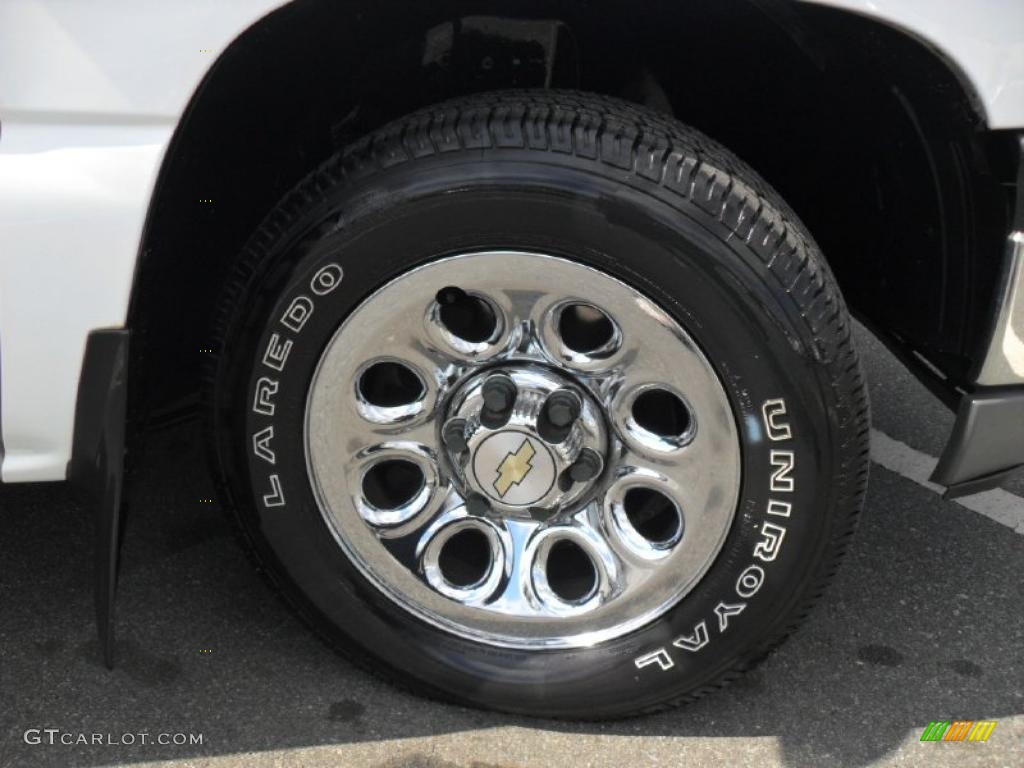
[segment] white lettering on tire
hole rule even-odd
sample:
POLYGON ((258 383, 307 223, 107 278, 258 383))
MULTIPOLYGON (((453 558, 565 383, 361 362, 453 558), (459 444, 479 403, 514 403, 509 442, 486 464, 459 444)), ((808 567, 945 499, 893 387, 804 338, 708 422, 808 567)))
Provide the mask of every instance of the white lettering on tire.
POLYGON ((730 617, 738 615, 746 608, 746 603, 731 604, 721 601, 714 607, 714 612, 718 617, 718 624, 720 633, 724 633, 728 627, 730 617))
MULTIPOLYGON (((300 294, 294 297, 278 320, 281 329, 271 333, 261 361, 268 368, 283 373, 287 365, 290 353, 296 340, 287 336, 284 331, 297 335, 301 334, 315 310, 316 297, 322 297, 334 291, 342 282, 343 270, 337 263, 329 263, 316 271, 308 285, 312 295, 300 294)), ((280 388, 279 380, 262 375, 256 382, 251 411, 256 415, 273 418, 276 410, 275 398, 280 388)), ((269 424, 252 433, 251 446, 253 456, 272 466, 276 466, 276 454, 271 444, 275 436, 275 425, 269 424)), ((264 508, 285 507, 286 500, 279 473, 266 474, 266 485, 268 492, 261 495, 264 508)))
MULTIPOLYGON (((734 592, 743 602, 719 601, 713 610, 719 636, 728 630, 731 619, 740 615, 749 604, 745 601, 755 596, 763 586, 767 577, 765 569, 755 562, 746 566, 736 579, 734 592)), ((769 488, 771 494, 783 493, 787 494, 795 492, 795 454, 793 450, 771 449, 768 456, 771 469, 769 488)), ((792 440, 793 432, 787 418, 787 406, 784 398, 773 398, 764 401, 761 408, 764 427, 769 440, 778 443, 792 440)), ((760 527, 760 539, 754 546, 751 556, 763 563, 770 563, 776 560, 784 542, 786 529, 783 525, 765 520, 760 527)), ((695 625, 692 633, 680 635, 673 640, 671 646, 690 653, 699 651, 708 645, 712 638, 705 619, 695 625)), ((656 667, 663 672, 674 668, 675 662, 668 648, 661 647, 633 659, 637 668, 656 667)), ((769 498, 764 514, 785 519, 791 518, 792 502, 769 498)))
POLYGON ((269 425, 253 435, 252 439, 253 447, 253 451, 255 455, 272 465, 276 464, 276 456, 270 445, 274 435, 274 429, 273 425, 269 425))
POLYGON ((793 469, 795 464, 795 458, 792 451, 772 450, 770 456, 770 464, 777 469, 771 475, 770 488, 772 492, 792 492, 795 488, 795 481, 790 473, 793 469))
POLYGON ((341 282, 343 278, 343 271, 341 267, 334 263, 330 263, 317 271, 311 281, 310 287, 314 294, 318 296, 325 296, 334 290, 341 282))
POLYGON ((764 571, 760 566, 751 564, 745 569, 738 578, 735 587, 735 591, 740 597, 747 598, 753 597, 760 589, 764 580, 764 571))
POLYGON ((664 648, 660 648, 655 651, 636 658, 635 665, 638 669, 642 669, 648 666, 656 665, 663 671, 670 669, 675 665, 672 658, 664 648))
POLYGON ((677 647, 690 652, 695 652, 707 645, 710 640, 707 628, 706 622, 702 620, 694 626, 694 631, 689 635, 681 635, 674 640, 672 644, 677 647))
POLYGON ((278 382, 267 377, 262 377, 257 381, 252 410, 256 413, 267 416, 273 416, 275 411, 275 406, 273 399, 279 388, 278 382))
POLYGON ((761 528, 761 534, 764 540, 756 545, 753 554, 757 558, 765 562, 769 562, 774 561, 779 551, 786 532, 785 528, 770 522, 764 522, 761 528))
POLYGON ((300 295, 294 299, 280 319, 281 324, 290 330, 296 333, 300 332, 309 318, 313 314, 314 306, 312 300, 305 296, 300 295))
POLYGON ((263 357, 263 363, 269 367, 279 372, 283 371, 284 367, 293 344, 291 340, 286 339, 283 341, 278 333, 273 333, 270 337, 266 350, 263 357))
POLYGON ((278 474, 271 474, 268 479, 271 489, 271 493, 262 496, 264 505, 266 508, 284 506, 285 499, 278 474))
POLYGON ((773 441, 778 441, 790 439, 792 435, 789 424, 781 420, 787 413, 785 401, 781 398, 776 398, 765 401, 762 407, 764 422, 768 438, 773 441))

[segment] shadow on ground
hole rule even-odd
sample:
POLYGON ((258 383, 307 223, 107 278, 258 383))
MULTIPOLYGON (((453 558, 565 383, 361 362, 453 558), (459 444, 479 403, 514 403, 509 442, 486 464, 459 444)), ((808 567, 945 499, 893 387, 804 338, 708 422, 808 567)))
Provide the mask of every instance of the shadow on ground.
MULTIPOLYGON (((725 691, 678 711, 612 724, 555 723, 467 710, 429 702, 396 691, 326 650, 265 587, 238 546, 207 491, 191 426, 163 436, 144 459, 146 483, 136 496, 127 535, 120 601, 120 662, 112 673, 100 666, 92 619, 90 523, 60 484, 0 488, 0 765, 92 765, 416 737, 506 726, 584 734, 677 737, 777 737, 787 766, 864 766, 901 744, 908 731, 935 719, 997 717, 1024 713, 1024 617, 1020 608, 1024 538, 877 468, 859 535, 837 579, 804 627, 756 671, 725 691), (48 726, 71 732, 203 732, 203 746, 90 747, 25 745, 23 731, 48 726)), ((425 756, 385 766, 452 766, 425 756)))

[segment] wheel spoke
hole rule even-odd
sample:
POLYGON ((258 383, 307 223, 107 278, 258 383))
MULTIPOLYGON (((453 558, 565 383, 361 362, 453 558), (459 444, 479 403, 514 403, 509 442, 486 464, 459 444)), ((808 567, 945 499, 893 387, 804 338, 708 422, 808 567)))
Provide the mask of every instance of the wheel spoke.
POLYGON ((538 599, 531 585, 529 564, 526 560, 526 551, 529 543, 539 526, 537 522, 508 519, 503 522, 508 550, 505 578, 501 592, 492 605, 495 610, 521 615, 540 615, 541 611, 538 599))

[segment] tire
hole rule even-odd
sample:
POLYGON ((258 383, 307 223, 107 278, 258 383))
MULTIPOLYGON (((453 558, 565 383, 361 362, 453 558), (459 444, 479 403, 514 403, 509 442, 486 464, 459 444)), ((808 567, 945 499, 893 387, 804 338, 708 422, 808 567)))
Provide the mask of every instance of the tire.
MULTIPOLYGON (((259 566, 305 621, 351 659, 416 692, 457 703, 544 717, 600 719, 643 713, 698 698, 750 668, 795 628, 834 572, 863 502, 868 470, 868 406, 848 315, 833 276, 807 231, 776 193, 743 163, 710 139, 668 118, 616 100, 577 92, 502 92, 441 104, 392 123, 351 146, 317 169, 282 201, 251 239, 222 298, 216 356, 208 375, 209 438, 223 502, 232 511, 259 566), (575 390, 576 428, 601 461, 598 478, 571 484, 560 445, 544 436, 557 483, 515 492, 535 505, 521 514, 480 483, 497 471, 492 488, 524 488, 549 469, 548 458, 504 440, 519 459, 481 469, 483 433, 494 371, 510 376, 516 396, 547 397, 557 387, 575 390), (605 336, 670 381, 642 414, 638 401, 591 399, 589 367, 604 365, 587 341, 572 341, 564 303, 558 305, 557 334, 541 364, 493 335, 543 332, 502 305, 501 283, 533 286, 514 295, 581 297, 605 336), (592 501, 597 544, 574 540, 589 561, 558 552, 585 572, 578 595, 550 545, 543 556, 500 538, 510 531, 555 528, 555 507, 536 506, 543 491, 565 508, 592 501), (387 433, 388 427, 353 425, 352 412, 397 430, 442 405, 453 430, 407 460, 419 473, 397 499, 401 461, 372 463, 373 450, 405 450, 397 439, 351 454, 369 462, 361 475, 342 459, 364 435, 387 433), (393 543, 386 525, 429 504, 454 477, 467 486, 451 514, 469 526, 474 555, 435 548, 434 572, 424 563, 438 534, 410 534, 416 552, 393 543), (642 533, 645 513, 611 500, 620 455, 650 467, 667 489, 653 504, 667 516, 666 540, 642 533), (398 407, 377 390, 377 360, 401 366, 435 342, 439 326, 458 337, 459 374, 412 368, 419 385, 397 369, 380 367, 411 401, 398 407), (495 573, 517 589, 501 609, 470 592, 495 573), (437 570, 459 598, 438 598, 423 586, 437 570), (424 319, 406 306, 420 291, 438 292, 424 319), (444 556, 454 572, 477 556, 486 562, 461 582, 438 564, 444 556), (485 327, 464 337, 452 330, 467 317, 485 327), (501 367, 480 348, 505 344, 501 367), (658 476, 658 450, 679 458, 658 476), (351 363, 355 390, 333 375, 351 363), (404 329, 428 334, 404 347, 404 329), (605 307, 586 293, 617 298, 605 307), (527 569, 510 577, 511 557, 527 569), (498 288, 475 297, 478 283, 498 288), (385 492, 366 479, 379 473, 385 492)), ((538 435, 557 421, 554 405, 535 417, 538 435)), ((633 374, 628 360, 614 369, 629 383, 633 374)), ((495 423, 514 423, 508 410, 495 423)))

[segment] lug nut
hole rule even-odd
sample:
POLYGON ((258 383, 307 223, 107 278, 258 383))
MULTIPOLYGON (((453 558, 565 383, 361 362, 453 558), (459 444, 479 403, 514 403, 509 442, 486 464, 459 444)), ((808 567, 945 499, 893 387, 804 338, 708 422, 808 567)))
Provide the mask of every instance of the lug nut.
POLYGON ((465 435, 466 420, 461 418, 455 418, 447 422, 444 426, 442 432, 442 438, 446 446, 452 451, 456 453, 460 453, 466 450, 468 446, 465 435))
POLYGON ((506 423, 516 399, 517 391, 516 385, 511 378, 503 374, 494 374, 483 383, 482 394, 484 405, 481 414, 481 422, 486 426, 493 429, 501 426, 506 423))
POLYGON ((585 448, 573 464, 569 469, 569 474, 573 481, 578 482, 586 482, 598 476, 602 470, 603 466, 603 462, 601 456, 591 449, 585 448))
POLYGON ((544 405, 544 415, 550 424, 559 429, 564 429, 572 424, 580 414, 581 404, 579 397, 574 393, 568 390, 558 390, 550 395, 544 405))
POLYGON ((508 377, 500 373, 489 378, 484 384, 482 392, 486 407, 493 411, 502 411, 510 409, 515 398, 516 392, 516 384, 508 377))
POLYGON ((537 422, 537 429, 542 438, 551 443, 559 443, 566 439, 570 432, 574 423, 580 414, 582 406, 581 400, 577 394, 567 389, 560 389, 549 395, 544 404, 537 422))

